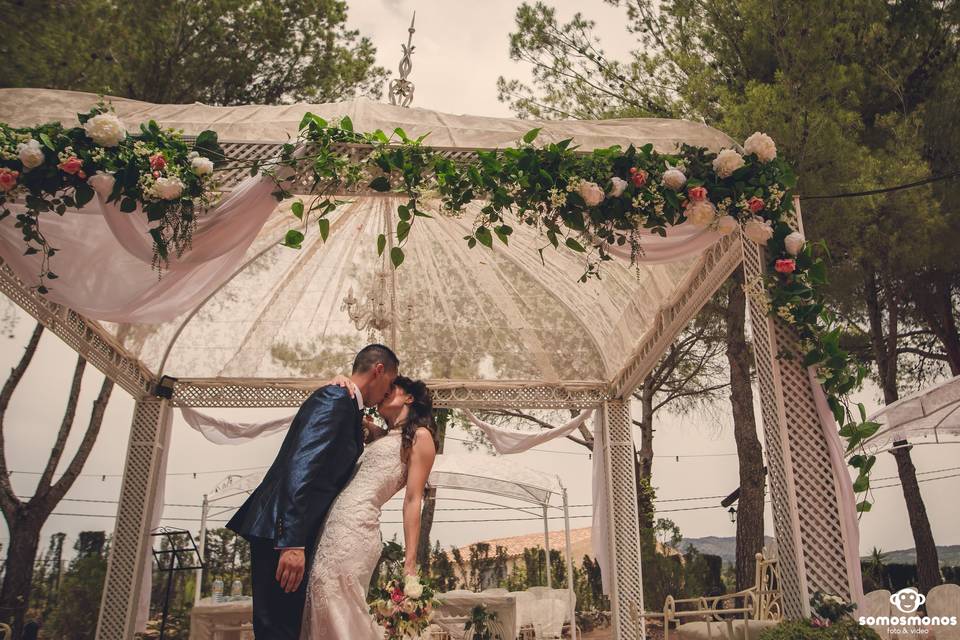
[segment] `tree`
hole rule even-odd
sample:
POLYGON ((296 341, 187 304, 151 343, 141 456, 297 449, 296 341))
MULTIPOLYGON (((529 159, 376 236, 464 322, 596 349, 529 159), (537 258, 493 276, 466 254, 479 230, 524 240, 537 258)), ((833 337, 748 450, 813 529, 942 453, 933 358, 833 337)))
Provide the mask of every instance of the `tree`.
POLYGON ((21 500, 13 490, 10 480, 3 434, 7 426, 5 418, 12 397, 32 361, 44 330, 38 322, 18 363, 12 370, 0 391, 0 506, 10 534, 2 591, 0 595, 0 620, 11 620, 15 638, 19 637, 29 603, 32 574, 42 527, 51 513, 73 484, 84 466, 99 433, 114 384, 110 379, 105 377, 91 409, 90 416, 77 448, 59 479, 54 480, 54 475, 64 455, 68 438, 73 430, 86 363, 82 356, 78 356, 65 408, 50 455, 31 497, 27 500, 21 500))
POLYGON ((2 52, 7 63, 0 71, 0 86, 36 86, 113 94, 158 103, 275 104, 299 101, 328 102, 359 95, 380 98, 387 73, 375 64, 375 48, 369 39, 347 28, 347 3, 342 0, 210 0, 202 2, 167 0, 132 6, 107 0, 1 0, 0 7, 7 25, 2 52))
POLYGON ((99 610, 107 563, 107 541, 105 531, 86 531, 80 533, 75 548, 77 552, 64 576, 58 606, 54 610, 47 626, 48 636, 66 640, 93 640, 97 622, 96 616, 90 613, 99 610))

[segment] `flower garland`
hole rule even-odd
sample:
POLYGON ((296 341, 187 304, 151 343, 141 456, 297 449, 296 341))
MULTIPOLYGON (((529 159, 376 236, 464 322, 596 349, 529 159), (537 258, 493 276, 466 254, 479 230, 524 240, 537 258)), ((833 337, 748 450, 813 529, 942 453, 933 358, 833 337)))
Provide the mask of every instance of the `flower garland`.
POLYGON ((25 210, 16 214, 16 225, 22 232, 26 255, 42 255, 38 292, 48 293, 48 282, 59 277, 51 268, 51 260, 59 249, 50 245, 42 231, 42 214, 64 215, 68 209, 84 207, 97 193, 125 213, 132 213, 141 205, 151 225, 150 234, 154 244, 155 268, 165 268, 172 252, 179 256, 189 245, 199 215, 217 201, 214 167, 223 156, 214 131, 203 131, 190 148, 179 132, 161 129, 154 120, 142 126, 139 134, 130 136, 110 105, 100 103, 88 113, 78 115, 80 126, 68 129, 57 122, 30 128, 16 128, 0 123, 0 221, 11 215, 10 204, 22 200, 25 210))
MULTIPOLYGON (((791 191, 796 181, 790 166, 778 157, 775 141, 759 131, 745 140, 742 151, 731 148, 716 153, 684 144, 673 154, 659 154, 651 145, 607 148, 579 154, 569 140, 534 147, 540 129, 529 130, 515 147, 478 152, 475 162, 458 163, 423 145, 425 136, 413 140, 399 127, 390 137, 381 131, 359 134, 348 117, 333 126, 309 112, 302 120, 297 141, 285 145, 278 164, 313 176, 313 198, 308 204, 298 201, 293 205, 294 215, 303 222, 315 215, 324 241, 329 231, 328 215, 341 203, 328 195, 336 191, 364 188, 401 195, 408 201, 397 209, 398 218, 390 260, 397 268, 404 260, 403 248, 417 219, 432 217, 420 207, 425 199, 440 199, 442 215, 461 216, 469 202, 484 200, 470 235, 463 237, 468 247, 508 244, 515 224, 530 225, 544 236, 549 247, 563 246, 585 255, 586 269, 580 281, 599 276, 601 262, 611 259, 608 246, 629 244, 634 262, 643 252, 639 228, 664 236, 668 227, 686 222, 727 235, 741 229, 746 238, 766 248, 768 275, 745 286, 747 293, 798 333, 802 353, 788 354, 815 368, 846 443, 851 464, 858 472, 853 488, 859 494, 869 490, 869 474, 877 458, 862 451, 862 442, 880 427, 866 420, 864 405, 850 406, 849 397, 867 373, 840 344, 841 328, 823 300, 827 274, 825 245, 812 246, 797 229, 791 191), (344 144, 364 145, 371 152, 358 161, 344 151, 344 144), (309 149, 308 157, 298 158, 294 152, 302 144, 309 149)), ((282 244, 299 249, 305 236, 298 230, 289 230, 282 244)), ((870 511, 871 504, 866 498, 857 503, 858 512, 870 511)), ((291 197, 278 179, 278 198, 291 197)), ((383 234, 378 237, 378 251, 382 254, 387 244, 383 234)))

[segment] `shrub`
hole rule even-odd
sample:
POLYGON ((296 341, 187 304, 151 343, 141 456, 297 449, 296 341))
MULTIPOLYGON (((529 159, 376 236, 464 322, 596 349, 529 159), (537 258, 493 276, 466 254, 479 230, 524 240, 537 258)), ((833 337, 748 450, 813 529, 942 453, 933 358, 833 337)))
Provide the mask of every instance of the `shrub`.
POLYGON ((880 640, 880 636, 870 627, 860 625, 852 619, 846 619, 826 627, 814 627, 809 620, 785 621, 772 628, 763 631, 760 635, 759 640, 880 640))

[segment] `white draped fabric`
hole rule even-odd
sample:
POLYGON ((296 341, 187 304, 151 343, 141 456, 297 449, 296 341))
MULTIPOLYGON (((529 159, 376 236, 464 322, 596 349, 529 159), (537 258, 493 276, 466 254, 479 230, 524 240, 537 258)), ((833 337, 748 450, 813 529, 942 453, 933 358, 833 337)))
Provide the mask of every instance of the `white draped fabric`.
MULTIPOLYGON (((640 238, 640 253, 633 259, 644 264, 661 264, 674 262, 701 253, 720 239, 721 235, 715 231, 686 222, 679 225, 666 228, 666 238, 647 229, 638 230, 640 238)), ((608 244, 606 249, 609 254, 630 263, 632 254, 632 247, 628 242, 622 245, 608 244)))
POLYGON ((893 446, 895 442, 903 440, 914 442, 921 438, 931 439, 936 443, 947 441, 955 442, 960 435, 960 376, 957 376, 893 403, 868 418, 880 424, 880 429, 862 444, 869 453, 877 453, 893 446))
POLYGON ((520 453, 540 444, 548 442, 561 437, 565 437, 576 430, 588 419, 592 416, 593 411, 589 410, 579 415, 560 427, 534 432, 526 432, 503 428, 480 420, 470 411, 463 412, 471 423, 481 430, 494 447, 499 454, 511 454, 520 453))

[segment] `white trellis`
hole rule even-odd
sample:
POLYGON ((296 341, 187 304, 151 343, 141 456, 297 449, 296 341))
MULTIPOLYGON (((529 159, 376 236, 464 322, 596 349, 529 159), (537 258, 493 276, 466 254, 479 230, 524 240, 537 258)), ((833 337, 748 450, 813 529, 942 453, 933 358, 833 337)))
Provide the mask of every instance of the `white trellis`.
MULTIPOLYGON (((762 274, 764 262, 758 246, 731 235, 708 248, 688 270, 671 295, 664 296, 657 309, 641 310, 647 326, 642 336, 617 345, 627 356, 600 379, 530 379, 507 381, 442 377, 428 381, 438 407, 493 409, 596 409, 596 454, 604 457, 609 511, 614 636, 620 640, 643 639, 639 525, 630 396, 666 348, 733 271, 743 263, 747 282, 762 274)), ((146 571, 144 550, 149 543, 149 509, 162 487, 161 464, 170 435, 170 411, 175 407, 297 407, 316 385, 317 378, 178 377, 158 386, 157 372, 124 346, 137 343, 47 299, 25 286, 5 264, 0 269, 0 290, 137 399, 97 633, 98 640, 126 640, 133 637, 140 585, 146 571)), ((819 589, 854 601, 860 588, 848 562, 858 533, 841 519, 841 492, 818 416, 810 379, 799 363, 778 356, 796 346, 796 336, 778 319, 770 316, 755 295, 750 304, 761 396, 767 459, 787 618, 808 614, 810 593, 819 589)), ((228 156, 267 159, 278 151, 278 143, 240 142, 225 144, 228 156)), ((680 123, 670 139, 701 132, 714 147, 727 140, 723 135, 690 123, 680 123)), ((659 130, 641 127, 642 121, 627 121, 628 135, 642 143, 659 130)), ((518 277, 536 278, 538 266, 519 262, 510 266, 518 277)), ((561 308, 585 323, 585 308, 567 300, 561 308)), ((454 159, 470 156, 479 148, 468 146, 444 149, 454 159)), ((150 116, 165 124, 165 106, 149 106, 150 116)), ((227 172, 227 189, 244 176, 236 166, 227 172)), ((60 97, 70 115, 76 111, 73 95, 60 97)), ((206 124, 216 120, 206 107, 199 108, 206 124)), ((498 125, 525 128, 529 125, 499 119, 498 125)), ((362 145, 343 149, 354 155, 368 152, 362 145)), ((469 126, 484 127, 489 119, 474 119, 469 126)), ((564 134, 564 123, 553 123, 555 133, 564 134)), ((6 119, 2 99, 0 94, 0 119, 6 119)), ((40 113, 32 120, 50 119, 50 114, 40 113)), ((347 217, 341 226, 345 231, 353 220, 347 217)), ((580 125, 569 124, 575 137, 580 125)), ((373 194, 347 194, 364 199, 373 194)))

